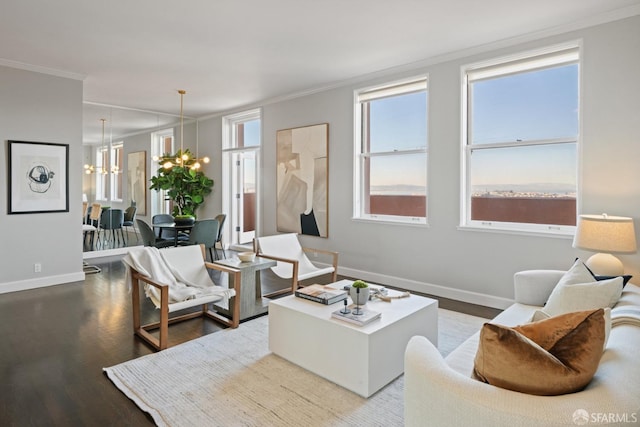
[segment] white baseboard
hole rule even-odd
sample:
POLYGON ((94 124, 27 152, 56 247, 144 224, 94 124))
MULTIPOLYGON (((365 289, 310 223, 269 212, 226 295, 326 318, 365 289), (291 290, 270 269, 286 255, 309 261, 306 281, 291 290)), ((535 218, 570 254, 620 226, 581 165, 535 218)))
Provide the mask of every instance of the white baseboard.
POLYGON ((83 253, 83 259, 87 259, 100 258, 121 255, 126 255, 130 249, 140 247, 143 245, 138 246, 117 248, 113 249, 106 249, 94 251, 86 252, 83 253))
POLYGON ((66 274, 62 275, 42 277, 26 280, 4 283, 0 283, 0 294, 4 293, 27 290, 32 289, 63 284, 72 282, 83 281, 85 278, 85 273, 81 271, 79 272, 66 274))
POLYGON ((339 267, 337 272, 341 275, 357 278, 388 286, 399 288, 464 302, 494 308, 505 309, 512 305, 514 301, 509 299, 480 293, 453 288, 391 276, 349 268, 339 267))

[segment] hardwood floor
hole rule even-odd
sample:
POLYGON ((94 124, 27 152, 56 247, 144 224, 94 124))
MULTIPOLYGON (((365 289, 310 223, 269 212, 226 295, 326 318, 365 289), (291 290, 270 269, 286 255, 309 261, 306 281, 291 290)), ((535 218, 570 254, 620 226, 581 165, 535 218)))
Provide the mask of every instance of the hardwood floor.
MULTIPOLYGON (((0 338, 2 342, 0 357, 0 426, 102 426, 106 425, 133 426, 153 425, 151 419, 117 389, 103 373, 101 369, 154 352, 132 334, 131 298, 124 280, 125 268, 118 258, 94 259, 90 263, 101 267, 101 273, 87 275, 86 281, 0 295, 0 338)), ((170 346, 220 330, 221 326, 210 320, 194 319, 170 327, 170 346)), ((494 317, 500 310, 440 299, 440 307, 486 317, 494 317)), ((155 309, 145 297, 142 304, 142 317, 153 318, 155 309)), ((279 283, 262 280, 266 291, 286 286, 286 282, 279 283)))

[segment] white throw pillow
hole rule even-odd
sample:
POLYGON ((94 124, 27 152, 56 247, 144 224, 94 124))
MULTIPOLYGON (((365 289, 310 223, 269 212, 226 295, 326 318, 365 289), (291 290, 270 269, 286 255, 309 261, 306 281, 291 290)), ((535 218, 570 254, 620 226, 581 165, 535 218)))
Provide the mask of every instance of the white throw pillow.
POLYGON ((622 292, 623 282, 623 277, 616 277, 612 279, 596 281, 582 261, 576 260, 571 269, 565 273, 553 290, 543 310, 551 316, 555 316, 566 313, 577 311, 582 311, 608 307, 612 308, 618 300, 622 292))
POLYGON ((596 279, 593 275, 591 271, 587 268, 583 261, 577 258, 571 268, 566 272, 558 282, 557 286, 564 285, 579 284, 584 283, 588 283, 596 281, 596 279))

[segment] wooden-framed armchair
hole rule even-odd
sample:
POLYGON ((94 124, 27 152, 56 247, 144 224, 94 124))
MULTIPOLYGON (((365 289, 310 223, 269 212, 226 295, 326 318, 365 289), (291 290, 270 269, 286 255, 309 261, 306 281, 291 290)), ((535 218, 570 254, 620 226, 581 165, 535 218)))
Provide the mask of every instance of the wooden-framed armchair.
POLYGON ((301 246, 296 233, 278 234, 277 235, 258 237, 254 239, 254 251, 261 257, 275 260, 278 264, 270 269, 279 277, 292 280, 291 290, 285 289, 270 293, 263 296, 268 297, 290 292, 295 293, 300 281, 327 274, 331 274, 331 281, 335 282, 337 278, 338 252, 305 247, 301 246), (305 253, 319 254, 323 254, 332 258, 332 265, 325 267, 319 267, 313 264, 305 253))
POLYGON ((154 247, 145 247, 132 250, 122 260, 127 265, 132 294, 133 324, 134 334, 145 341, 158 351, 168 348, 168 328, 170 324, 202 316, 207 317, 232 328, 239 326, 240 295, 240 270, 212 263, 206 262, 205 248, 201 245, 175 247, 159 250, 154 247), (160 321, 141 325, 140 299, 141 281, 144 285, 145 294, 159 310, 160 321), (233 289, 228 289, 214 284, 208 273, 209 268, 228 273, 233 284, 233 289), (229 318, 209 309, 209 304, 223 299, 228 297, 232 316, 229 318), (201 305, 201 310, 171 317, 171 313, 189 308, 201 305), (153 329, 159 329, 159 338, 150 333, 153 329))

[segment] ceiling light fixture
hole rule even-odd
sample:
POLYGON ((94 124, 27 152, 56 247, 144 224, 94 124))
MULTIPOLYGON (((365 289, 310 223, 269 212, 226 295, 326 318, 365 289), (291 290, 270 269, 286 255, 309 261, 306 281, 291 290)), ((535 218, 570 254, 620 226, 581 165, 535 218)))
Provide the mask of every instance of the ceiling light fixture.
MULTIPOLYGON (((122 172, 118 165, 118 152, 113 149, 113 121, 112 110, 110 110, 110 133, 109 154, 110 162, 112 163, 110 167, 110 173, 114 174, 118 174, 122 172)), ((122 152, 122 148, 120 154, 120 156, 122 152)), ((106 166, 105 169, 106 172, 106 166)))
POLYGON ((208 164, 210 161, 209 157, 199 158, 199 148, 198 123, 196 120, 196 157, 193 156, 189 149, 184 150, 184 125, 183 100, 186 90, 178 90, 180 97, 180 148, 176 155, 172 155, 166 153, 161 156, 154 156, 153 160, 158 162, 166 169, 170 169, 174 167, 184 167, 196 170, 200 169, 202 163, 208 164))
MULTIPOLYGON (((100 169, 97 169, 95 165, 91 164, 85 164, 84 166, 85 174, 90 174, 98 172, 104 174, 108 173, 107 172, 106 168, 101 165, 100 169)), ((102 163, 104 163, 104 141, 105 127, 105 123, 106 119, 102 118, 101 120, 102 124, 102 134, 101 153, 102 163)))

